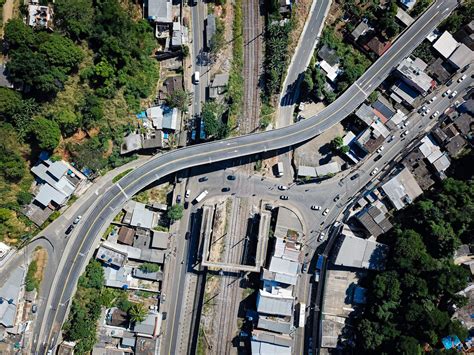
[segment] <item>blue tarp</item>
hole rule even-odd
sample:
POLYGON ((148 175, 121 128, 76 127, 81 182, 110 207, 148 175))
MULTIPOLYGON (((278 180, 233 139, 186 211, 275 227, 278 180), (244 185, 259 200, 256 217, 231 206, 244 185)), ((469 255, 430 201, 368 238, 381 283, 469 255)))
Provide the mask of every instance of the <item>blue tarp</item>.
POLYGON ((136 113, 136 117, 139 119, 143 119, 146 118, 146 113, 147 112, 143 111, 137 114, 136 113))
POLYGON ((458 338, 459 337, 455 335, 453 336, 448 336, 442 339, 443 346, 448 350, 454 348, 458 347, 458 346, 462 345, 460 339, 458 338))

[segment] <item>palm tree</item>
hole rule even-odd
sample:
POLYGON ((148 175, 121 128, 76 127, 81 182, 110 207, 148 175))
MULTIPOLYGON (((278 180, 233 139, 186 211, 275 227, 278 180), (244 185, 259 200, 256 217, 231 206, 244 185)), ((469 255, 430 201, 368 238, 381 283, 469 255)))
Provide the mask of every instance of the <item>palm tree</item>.
POLYGON ((145 320, 148 314, 148 313, 147 309, 143 306, 143 304, 136 303, 130 308, 129 313, 130 318, 132 322, 141 322, 145 320))

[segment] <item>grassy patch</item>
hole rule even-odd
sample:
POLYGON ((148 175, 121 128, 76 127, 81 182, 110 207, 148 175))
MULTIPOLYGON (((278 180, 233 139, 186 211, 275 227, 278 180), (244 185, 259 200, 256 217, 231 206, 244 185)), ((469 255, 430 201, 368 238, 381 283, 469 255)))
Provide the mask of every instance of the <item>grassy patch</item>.
POLYGON ((112 182, 115 183, 117 182, 122 178, 133 170, 131 167, 130 169, 128 169, 119 174, 112 179, 112 182))
POLYGON ((237 118, 242 112, 244 83, 243 74, 243 27, 242 0, 236 0, 234 6, 233 40, 233 57, 231 69, 229 76, 229 81, 228 96, 230 104, 229 111, 228 127, 231 128, 235 126, 237 118))
POLYGON ((37 290, 39 289, 39 285, 40 281, 34 276, 37 272, 37 261, 33 259, 30 263, 28 267, 28 269, 25 280, 25 289, 28 293, 36 289, 37 290))

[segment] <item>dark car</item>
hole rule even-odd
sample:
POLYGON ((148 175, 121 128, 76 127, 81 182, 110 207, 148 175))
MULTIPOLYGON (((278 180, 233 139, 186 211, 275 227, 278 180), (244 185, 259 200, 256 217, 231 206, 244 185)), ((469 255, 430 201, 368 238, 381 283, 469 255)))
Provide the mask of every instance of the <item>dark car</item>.
POLYGON ((230 188, 229 187, 225 187, 220 190, 223 192, 229 192, 230 190, 230 188))
POLYGON ((340 195, 336 195, 333 200, 335 202, 336 202, 340 199, 340 195))
POLYGON ((188 232, 190 231, 186 232, 185 236, 185 240, 188 240, 190 237, 190 232, 188 232))
POLYGON ((166 320, 167 316, 167 312, 162 312, 162 320, 166 320))
POLYGON ((285 195, 281 195, 280 198, 282 200, 288 200, 289 197, 285 195))
POLYGON ((350 180, 355 180, 356 179, 360 176, 359 173, 357 173, 350 177, 350 180))
POLYGON ((67 229, 65 233, 67 235, 68 235, 73 231, 74 227, 74 225, 70 225, 67 229))
POLYGON ((36 313, 37 311, 37 305, 35 304, 33 304, 31 310, 32 313, 36 313))
POLYGON ((453 84, 453 80, 451 78, 447 83, 446 81, 446 86, 449 86, 453 84))
POLYGON ((180 204, 182 200, 182 197, 179 193, 176 198, 176 203, 179 204, 180 204))
POLYGON ((232 181, 235 180, 236 180, 236 176, 234 175, 229 175, 228 174, 227 179, 232 181))
POLYGON ((205 176, 198 179, 199 182, 203 182, 208 181, 208 177, 205 176))

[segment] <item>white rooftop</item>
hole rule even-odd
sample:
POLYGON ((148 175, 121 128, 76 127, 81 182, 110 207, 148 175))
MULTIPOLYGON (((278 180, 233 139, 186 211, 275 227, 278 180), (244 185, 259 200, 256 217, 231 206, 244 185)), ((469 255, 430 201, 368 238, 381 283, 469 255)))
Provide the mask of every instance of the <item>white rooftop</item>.
POLYGON ((293 312, 293 297, 279 294, 275 294, 268 292, 264 290, 260 290, 257 299, 257 312, 262 313, 276 315, 287 316, 291 316, 293 312))
POLYGON ((458 46, 459 44, 454 38, 448 31, 445 31, 434 44, 433 48, 437 51, 446 59, 453 53, 458 46))
POLYGON ((150 229, 154 227, 155 221, 155 213, 150 210, 145 208, 146 206, 145 204, 137 202, 134 208, 130 225, 143 228, 150 229))
POLYGON ((369 269, 374 269, 378 270, 383 269, 383 261, 388 248, 386 245, 368 239, 364 239, 353 236, 342 236, 343 240, 334 263, 334 264, 349 267, 369 269))
POLYGON ((420 187, 411 173, 406 167, 401 172, 383 185, 382 184, 382 188, 385 193, 396 209, 399 210, 405 207, 405 205, 412 203, 414 199, 423 193, 420 187))

